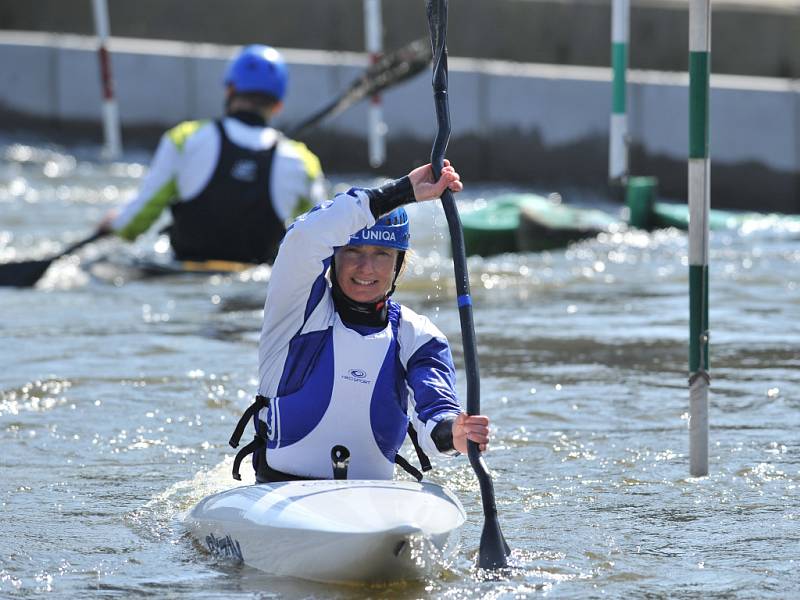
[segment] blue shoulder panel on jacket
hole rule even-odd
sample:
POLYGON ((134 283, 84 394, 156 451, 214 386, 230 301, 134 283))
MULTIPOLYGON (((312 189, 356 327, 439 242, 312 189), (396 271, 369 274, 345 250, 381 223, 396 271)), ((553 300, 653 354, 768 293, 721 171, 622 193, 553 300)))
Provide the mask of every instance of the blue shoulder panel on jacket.
POLYGON ((328 286, 328 282, 325 276, 325 274, 329 267, 331 262, 331 258, 327 258, 323 262, 322 272, 313 283, 306 306, 304 316, 304 323, 307 321, 313 311, 319 303, 323 296, 328 286))
POLYGON ((449 346, 442 338, 433 338, 424 344, 410 357, 407 367, 408 371, 407 380, 414 393, 417 416, 424 423, 442 413, 461 412, 461 408, 455 394, 455 371, 449 346))

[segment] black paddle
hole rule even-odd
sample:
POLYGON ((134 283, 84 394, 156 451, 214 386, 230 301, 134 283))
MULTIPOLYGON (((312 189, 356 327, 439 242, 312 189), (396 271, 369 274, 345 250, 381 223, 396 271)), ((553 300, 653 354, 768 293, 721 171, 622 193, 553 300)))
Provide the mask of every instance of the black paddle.
POLYGON ((52 262, 62 257, 72 253, 84 246, 106 235, 108 232, 96 231, 92 235, 73 244, 61 252, 51 258, 31 261, 25 261, 6 263, 0 264, 0 286, 25 287, 31 287, 41 278, 52 262))
MULTIPOLYGON (((467 412, 471 415, 480 414, 480 384, 471 301, 463 235, 460 219, 452 192, 447 188, 441 197, 450 232, 467 380, 467 412)), ((450 134, 450 119, 447 92, 448 77, 446 40, 447 20, 447 0, 427 0, 427 11, 433 55, 433 87, 438 129, 431 153, 431 160, 436 178, 440 178, 450 134)), ((479 546, 478 567, 486 569, 499 569, 507 566, 506 558, 510 551, 501 531, 498 519, 492 480, 476 442, 468 441, 468 457, 479 481, 485 520, 479 546)))
POLYGON ((415 75, 425 69, 430 62, 432 54, 430 46, 426 40, 421 39, 383 56, 366 70, 360 77, 353 81, 347 90, 311 116, 287 131, 288 137, 297 137, 326 118, 333 117, 359 101, 380 92, 388 87, 403 81, 415 75))

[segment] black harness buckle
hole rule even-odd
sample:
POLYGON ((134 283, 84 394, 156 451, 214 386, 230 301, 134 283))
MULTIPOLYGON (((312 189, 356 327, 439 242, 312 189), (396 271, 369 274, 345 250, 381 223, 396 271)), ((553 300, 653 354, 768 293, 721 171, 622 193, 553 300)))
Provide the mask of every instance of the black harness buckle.
POLYGON ((350 457, 350 452, 344 445, 335 445, 331 451, 331 457, 333 469, 333 479, 338 480, 346 480, 350 457))

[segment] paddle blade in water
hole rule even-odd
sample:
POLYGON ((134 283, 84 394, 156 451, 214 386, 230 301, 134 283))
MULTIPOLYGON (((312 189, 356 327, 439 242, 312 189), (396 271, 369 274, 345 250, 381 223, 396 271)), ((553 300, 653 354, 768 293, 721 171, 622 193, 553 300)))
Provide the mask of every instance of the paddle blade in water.
POLYGON ((52 259, 46 260, 31 261, 0 264, 0 286, 9 287, 31 287, 40 279, 52 262, 52 259))
POLYGON ((72 244, 58 254, 48 259, 0 264, 0 286, 23 287, 31 287, 39 280, 53 261, 76 251, 80 248, 105 236, 109 235, 110 231, 102 230, 97 230, 91 235, 72 244))
POLYGON ((488 518, 484 522, 484 526, 482 531, 479 550, 478 564, 479 568, 486 569, 495 569, 508 567, 506 558, 510 551, 502 533, 497 518, 492 519, 488 518))

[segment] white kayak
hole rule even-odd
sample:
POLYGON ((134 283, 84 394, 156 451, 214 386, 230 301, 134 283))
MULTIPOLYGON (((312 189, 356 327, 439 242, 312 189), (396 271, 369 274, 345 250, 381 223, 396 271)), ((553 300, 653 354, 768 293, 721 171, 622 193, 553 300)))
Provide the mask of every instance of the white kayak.
POLYGON ((239 487, 206 497, 186 516, 187 527, 196 539, 216 555, 257 568, 268 573, 325 582, 391 581, 422 578, 441 567, 441 562, 457 549, 460 528, 466 520, 465 512, 459 500, 447 489, 435 484, 424 482, 356 480, 316 480, 261 484, 239 487))

